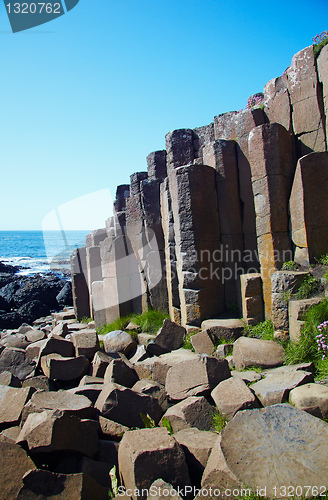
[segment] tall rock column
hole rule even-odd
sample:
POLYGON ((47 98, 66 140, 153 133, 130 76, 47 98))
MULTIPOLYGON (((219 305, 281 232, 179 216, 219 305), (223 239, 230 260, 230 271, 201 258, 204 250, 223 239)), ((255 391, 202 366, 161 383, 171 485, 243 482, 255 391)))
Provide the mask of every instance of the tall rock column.
POLYGON ((204 319, 214 317, 224 311, 224 289, 222 279, 222 262, 216 258, 216 252, 220 247, 220 237, 218 205, 216 187, 215 170, 209 166, 199 165, 190 165, 171 170, 169 177, 169 186, 171 197, 174 222, 175 248, 176 252, 178 285, 181 309, 181 324, 199 326, 204 319))
POLYGON ((241 206, 239 194, 238 173, 236 149, 236 141, 219 140, 210 143, 205 146, 203 150, 203 160, 205 164, 215 168, 217 173, 216 178, 216 185, 218 200, 219 217, 220 221, 221 245, 220 247, 222 259, 225 293, 225 298, 226 306, 237 303, 237 291, 239 288, 239 279, 238 272, 240 275, 242 271, 243 255, 243 235, 241 206))
POLYGON ((301 158, 298 162, 294 179, 290 200, 290 205, 291 227, 292 239, 296 247, 294 260, 299 264, 307 266, 311 263, 315 262, 314 258, 319 258, 322 254, 326 254, 328 249, 328 152, 312 153, 301 158))
POLYGON ((326 151, 327 147, 326 142, 324 116, 322 90, 319 84, 315 58, 313 51, 313 47, 309 46, 293 56, 291 66, 287 69, 288 87, 293 112, 292 113, 293 129, 294 133, 298 139, 298 158, 313 151, 319 152, 326 151))
POLYGON ((263 284, 263 294, 266 319, 271 318, 271 274, 286 260, 292 260, 291 242, 289 232, 288 204, 294 172, 294 165, 291 138, 289 133, 282 125, 276 123, 259 126, 253 129, 249 136, 249 153, 252 176, 252 188, 254 196, 256 219, 257 244, 263 284))
POLYGON ((239 189, 242 208, 242 218, 245 256, 245 266, 252 268, 258 266, 258 262, 256 258, 256 231, 254 202, 252 193, 251 172, 249 161, 248 140, 249 134, 254 127, 264 124, 268 121, 263 110, 259 108, 248 109, 237 112, 230 112, 214 117, 214 123, 215 139, 235 140, 237 144, 237 159, 239 182, 239 189))
POLYGON ((327 121, 328 113, 328 44, 322 48, 317 59, 317 66, 319 81, 322 86, 323 99, 324 105, 324 123, 326 135, 326 143, 328 146, 328 125, 327 121))
POLYGON ((90 300, 87 279, 86 247, 82 247, 73 251, 70 261, 71 263, 72 288, 73 298, 73 303, 76 316, 79 321, 84 317, 89 317, 90 313, 90 300))

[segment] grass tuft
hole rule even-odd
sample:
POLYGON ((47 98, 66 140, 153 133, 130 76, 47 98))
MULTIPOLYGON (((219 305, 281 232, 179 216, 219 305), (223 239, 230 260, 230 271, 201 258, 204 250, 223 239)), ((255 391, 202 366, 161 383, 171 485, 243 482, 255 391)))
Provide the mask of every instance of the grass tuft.
POLYGON ((213 412, 212 419, 212 427, 215 432, 220 433, 225 427, 227 423, 227 420, 225 416, 221 414, 219 410, 215 410, 217 411, 213 412))
POLYGON ((273 324, 271 320, 267 320, 263 322, 256 325, 250 326, 251 325, 246 325, 244 329, 245 336, 251 337, 254 338, 259 338, 265 340, 274 340, 274 329, 273 324))
MULTIPOLYGON (((151 309, 141 314, 131 314, 117 319, 113 322, 108 325, 104 325, 98 329, 98 334, 105 334, 115 330, 124 330, 131 321, 140 327, 142 332, 152 334, 156 334, 159 329, 163 324, 164 319, 169 318, 169 316, 167 313, 151 309)), ((136 330, 128 331, 132 336, 136 336, 138 332, 136 330)))

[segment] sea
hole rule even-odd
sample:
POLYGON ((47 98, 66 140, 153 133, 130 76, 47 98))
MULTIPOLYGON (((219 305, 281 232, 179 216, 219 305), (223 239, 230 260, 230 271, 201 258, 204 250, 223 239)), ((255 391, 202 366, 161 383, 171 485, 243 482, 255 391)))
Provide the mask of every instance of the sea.
POLYGON ((73 231, 0 231, 0 262, 16 266, 20 269, 18 274, 27 276, 37 274, 46 274, 50 272, 60 275, 68 275, 70 268, 70 256, 74 249, 85 245, 85 236, 91 232, 90 230, 76 230, 73 231))

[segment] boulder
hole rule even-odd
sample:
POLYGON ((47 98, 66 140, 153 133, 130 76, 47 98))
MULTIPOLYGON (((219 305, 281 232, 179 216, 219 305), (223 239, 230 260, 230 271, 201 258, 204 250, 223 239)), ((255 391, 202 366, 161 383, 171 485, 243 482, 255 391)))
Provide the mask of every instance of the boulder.
POLYGON ((97 383, 95 384, 79 385, 79 386, 69 389, 68 388, 68 392, 76 395, 80 395, 84 396, 90 400, 93 405, 94 405, 100 394, 102 390, 103 386, 103 384, 99 384, 97 383))
POLYGON ((166 394, 164 386, 152 380, 148 379, 141 379, 133 385, 132 390, 133 390, 141 394, 145 394, 154 398, 157 399, 163 411, 166 411, 168 407, 168 403, 166 394))
POLYGON ((201 332, 191 336, 191 343, 194 349, 195 353, 200 354, 206 354, 210 356, 214 354, 215 347, 207 331, 201 331, 201 332))
MULTIPOLYGON (((165 385, 166 377, 169 369, 173 366, 187 360, 193 360, 198 359, 198 356, 190 350, 183 349, 179 349, 170 353, 164 354, 152 360, 146 360, 142 363, 138 363, 139 365, 143 363, 145 364, 152 363, 152 367, 151 372, 153 380, 165 385)), ((141 378, 145 378, 139 376, 141 378)))
POLYGON ((24 281, 21 286, 16 292, 14 296, 14 300, 17 307, 21 307, 28 303, 43 304, 47 307, 48 312, 44 314, 40 314, 33 319, 36 319, 49 314, 49 309, 57 309, 58 305, 56 297, 63 286, 60 279, 54 276, 48 277, 44 277, 36 274, 35 276, 31 277, 24 281))
POLYGON ((5 371, 0 374, 0 385, 14 387, 18 388, 22 386, 20 379, 8 371, 5 371))
POLYGON ((128 355, 130 351, 136 348, 136 343, 130 334, 120 330, 115 330, 105 335, 103 340, 105 353, 111 355, 118 355, 118 353, 122 353, 128 355))
POLYGON ((307 383, 291 390, 289 396, 289 402, 297 408, 305 411, 317 417, 324 419, 328 418, 328 386, 312 383, 307 383))
POLYGON ((23 322, 30 324, 35 320, 41 317, 47 316, 50 312, 49 307, 39 300, 33 300, 26 303, 19 308, 17 312, 21 317, 23 322))
POLYGON ((28 358, 24 350, 20 349, 7 348, 0 354, 0 374, 4 371, 9 371, 14 375, 21 380, 23 380, 29 375, 33 373, 36 367, 36 363, 28 358))
POLYGON ((96 330, 90 329, 85 329, 80 332, 71 333, 70 338, 75 348, 75 355, 78 356, 82 355, 88 358, 88 359, 92 359, 95 354, 100 348, 99 344, 98 337, 96 330))
POLYGON ((82 420, 77 417, 58 410, 47 411, 40 413, 34 413, 29 415, 17 439, 17 443, 27 442, 30 452, 39 453, 69 450, 81 453, 89 457, 95 456, 98 450, 98 430, 99 424, 92 420, 82 420))
POLYGON ((156 479, 160 478, 169 483, 175 488, 189 486, 190 480, 184 453, 182 449, 175 439, 163 428, 155 428, 151 429, 143 429, 130 431, 125 433, 120 443, 118 457, 120 474, 124 483, 128 496, 132 496, 134 500, 147 498, 146 492, 141 490, 149 489, 151 485, 156 479), (140 494, 137 496, 136 488, 140 494))
POLYGON ((165 389, 168 395, 171 399, 176 401, 185 399, 190 396, 194 396, 209 395, 212 389, 221 381, 230 377, 230 369, 226 360, 220 360, 213 357, 205 356, 198 356, 198 358, 173 365, 168 371, 165 384, 165 389))
POLYGON ((240 372, 234 369, 231 373, 232 377, 240 378, 242 380, 247 384, 248 384, 261 380, 262 376, 261 374, 255 371, 251 370, 240 372))
POLYGON ((159 330, 155 338, 149 342, 147 346, 147 350, 150 354, 155 355, 160 355, 181 348, 183 344, 186 332, 185 328, 173 322, 168 319, 165 319, 162 326, 159 330))
POLYGON ((25 335, 17 333, 13 334, 7 335, 1 339, 0 343, 3 347, 14 348, 25 349, 29 344, 29 343, 26 339, 25 335))
MULTIPOLYGON (((198 397, 194 396, 191 396, 172 406, 167 410, 163 417, 167 419, 171 424, 174 433, 184 429, 196 428, 202 431, 207 431, 211 429, 214 409, 203 396, 198 397)), ((163 418, 161 421, 161 425, 163 425, 163 418)))
POLYGON ((233 345, 233 358, 236 369, 241 370, 251 366, 258 366, 264 368, 275 367, 283 364, 285 356, 285 352, 282 346, 276 342, 244 337, 240 337, 233 345))
POLYGON ((161 417, 162 413, 161 409, 156 399, 146 395, 137 393, 125 387, 111 383, 106 383, 95 404, 95 408, 98 409, 101 415, 116 422, 128 427, 144 427, 144 423, 140 414, 147 416, 148 414, 157 424, 161 417))
POLYGON ((263 405, 264 406, 268 406, 288 401, 289 392, 296 387, 313 381, 313 376, 311 373, 301 370, 288 370, 275 373, 273 369, 270 373, 261 380, 252 385, 252 389, 263 405))
POLYGON ((64 322, 59 322, 52 330, 50 335, 51 337, 54 336, 65 338, 68 333, 69 333, 68 328, 68 324, 64 322))
POLYGON ((113 359, 108 365, 105 372, 104 377, 104 383, 106 384, 111 382, 117 384, 127 387, 131 388, 139 379, 137 374, 131 365, 127 363, 122 359, 113 359))
POLYGON ((93 415, 92 403, 89 399, 81 395, 76 395, 64 390, 60 390, 56 392, 42 391, 38 391, 34 393, 31 399, 31 403, 38 409, 45 410, 58 410, 68 414, 83 418, 88 418, 93 415))
POLYGON ((61 290, 56 297, 57 302, 60 307, 71 306, 73 305, 72 288, 72 283, 68 281, 61 290))
POLYGON ((54 335, 46 340, 46 342, 40 352, 40 356, 45 356, 51 354, 57 354, 64 357, 70 357, 74 356, 75 352, 73 343, 68 340, 62 338, 54 335))
POLYGON ((214 341, 221 339, 236 339, 240 337, 245 327, 244 323, 238 319, 210 319, 202 322, 201 326, 203 331, 206 331, 210 338, 214 341))
POLYGON ((17 497, 17 500, 36 500, 48 498, 55 500, 108 500, 108 490, 100 485, 86 473, 66 474, 55 473, 45 470, 38 469, 26 473, 23 478, 23 485, 17 497))
POLYGON ((149 493, 147 499, 148 500, 164 500, 168 498, 178 500, 182 500, 182 498, 173 487, 172 485, 166 482, 161 479, 156 479, 152 484, 149 489, 149 493))
POLYGON ((226 417, 229 421, 234 416, 237 411, 258 407, 259 404, 253 392, 247 386, 244 381, 237 377, 231 377, 222 381, 215 387, 211 393, 211 395, 220 413, 226 417))
POLYGON ((26 340, 33 343, 44 339, 46 338, 46 334, 42 331, 37 329, 31 328, 30 330, 25 333, 26 340))
POLYGON ((22 412, 25 405, 31 397, 34 391, 32 388, 13 388, 9 387, 0 405, 0 430, 7 427, 14 426, 19 424, 22 412))
POLYGON ((101 432, 105 437, 112 440, 113 441, 120 441, 122 438, 125 432, 129 430, 129 427, 127 427, 118 423, 101 416, 99 416, 99 424, 101 432))
POLYGON ((20 489, 23 485, 22 478, 24 474, 28 471, 36 468, 35 464, 27 454, 25 450, 15 443, 10 441, 3 441, 1 438, 0 443, 1 464, 0 473, 0 497, 4 500, 16 500, 20 489))
POLYGON ((45 346, 47 342, 47 339, 43 339, 29 344, 25 350, 27 358, 31 360, 35 360, 37 363, 40 356, 40 352, 45 346))
POLYGON ((243 484, 256 491, 263 490, 262 495, 272 499, 284 495, 282 488, 285 484, 294 495, 301 496, 306 494, 312 496, 313 488, 328 487, 328 480, 325 472, 328 466, 328 450, 327 446, 328 430, 327 424, 303 411, 296 409, 289 405, 275 405, 264 409, 246 410, 238 413, 227 425, 222 432, 221 448, 229 471, 243 484))
POLYGON ((8 312, 10 313, 0 314, 0 329, 4 329, 17 328, 21 325, 24 320, 21 315, 17 312, 8 312))
POLYGON ((291 342, 297 343, 300 340, 302 327, 304 324, 304 315, 309 308, 314 305, 322 301, 322 297, 314 297, 314 298, 299 300, 293 300, 289 302, 289 334, 291 342))
POLYGON ((180 431, 174 434, 174 437, 181 446, 185 454, 190 475, 193 485, 199 487, 200 485, 203 473, 208 461, 211 452, 219 436, 213 432, 203 431, 196 428, 188 428, 180 431))
POLYGON ((55 389, 55 384, 45 376, 39 375, 38 376, 32 377, 25 379, 22 383, 22 387, 31 387, 37 390, 54 391, 55 389))
POLYGON ((71 357, 63 357, 58 354, 50 354, 46 356, 42 356, 41 361, 41 367, 43 372, 45 376, 53 380, 68 381, 73 381, 79 379, 86 374, 89 366, 89 360, 85 356, 71 357))
POLYGON ((95 354, 92 361, 92 376, 95 377, 101 377, 103 378, 107 367, 112 360, 112 359, 114 359, 100 351, 99 351, 95 353, 95 354))

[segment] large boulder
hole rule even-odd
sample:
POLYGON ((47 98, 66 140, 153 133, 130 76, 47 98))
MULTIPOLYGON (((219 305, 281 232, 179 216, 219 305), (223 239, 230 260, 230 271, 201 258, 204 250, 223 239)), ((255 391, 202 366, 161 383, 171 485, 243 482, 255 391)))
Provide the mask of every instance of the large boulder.
POLYGON ((23 485, 22 478, 24 474, 28 471, 36 468, 35 464, 27 454, 25 450, 12 441, 2 439, 1 437, 0 442, 1 465, 0 472, 0 497, 5 500, 16 500, 20 489, 23 485))
POLYGON ((222 432, 221 448, 226 462, 226 467, 242 484, 246 485, 255 492, 261 490, 263 496, 270 498, 279 498, 284 496, 284 487, 288 487, 288 491, 295 496, 315 496, 319 490, 326 490, 328 486, 328 479, 325 472, 328 466, 328 425, 316 418, 303 411, 296 409, 289 405, 280 404, 262 409, 246 410, 238 413, 227 425, 222 432))
POLYGON ((185 328, 167 319, 165 319, 162 326, 158 332, 155 338, 149 343, 147 347, 147 351, 154 355, 158 355, 162 354, 178 349, 182 347, 186 332, 185 328))
POLYGON ((77 416, 81 418, 88 418, 93 415, 92 403, 89 399, 81 395, 76 395, 64 390, 60 390, 56 392, 52 391, 38 391, 34 393, 31 399, 31 402, 36 409, 42 410, 58 410, 67 413, 67 414, 77 416))
POLYGON ((247 386, 245 382, 239 378, 235 377, 231 377, 222 381, 215 387, 211 393, 211 395, 220 413, 230 419, 234 416, 237 411, 258 407, 259 404, 253 392, 247 386))
POLYGON ((22 307, 25 303, 33 301, 39 301, 44 304, 50 309, 58 309, 58 304, 56 298, 62 287, 62 283, 60 279, 54 276, 44 277, 38 275, 25 279, 15 294, 14 299, 16 307, 22 307))
POLYGON ((18 314, 22 317, 22 321, 31 324, 38 318, 47 316, 50 314, 50 310, 48 306, 43 303, 39 300, 33 300, 23 304, 18 310, 18 314))
POLYGON ((207 431, 211 429, 214 409, 203 396, 195 397, 197 396, 191 396, 170 407, 164 415, 160 425, 164 425, 164 418, 170 422, 174 433, 184 429, 192 428, 196 428, 203 431, 207 431))
POLYGON ((155 428, 151 429, 143 429, 130 431, 125 433, 119 446, 119 451, 118 456, 120 473, 128 496, 132 496, 133 500, 148 498, 144 489, 149 489, 151 485, 156 479, 160 478, 169 483, 174 487, 184 487, 190 485, 190 479, 184 453, 182 449, 175 439, 170 435, 166 429, 160 428, 155 428))
POLYGON ((312 383, 308 383, 295 388, 290 391, 289 398, 289 402, 294 405, 297 409, 303 410, 317 417, 324 419, 328 419, 328 387, 324 385, 312 383))
POLYGON ((285 357, 285 352, 282 346, 276 342, 259 339, 245 337, 241 337, 236 341, 234 342, 233 349, 233 358, 236 369, 241 370, 251 366, 258 366, 264 368, 276 367, 282 365, 285 357))
POLYGON ((60 307, 71 306, 73 305, 72 289, 72 285, 69 281, 65 283, 65 284, 61 290, 56 297, 57 302, 60 307))
POLYGON ((208 356, 198 356, 198 358, 193 360, 183 362, 172 366, 168 371, 165 384, 165 390, 170 398, 177 401, 185 399, 190 396, 205 396, 210 394, 211 390, 223 380, 229 378, 231 375, 228 363, 225 359, 218 359, 208 356))
POLYGON ((36 367, 36 363, 27 357, 25 351, 21 349, 7 348, 0 354, 0 373, 4 371, 8 371, 10 372, 21 380, 23 380, 29 375, 33 373, 36 367))

